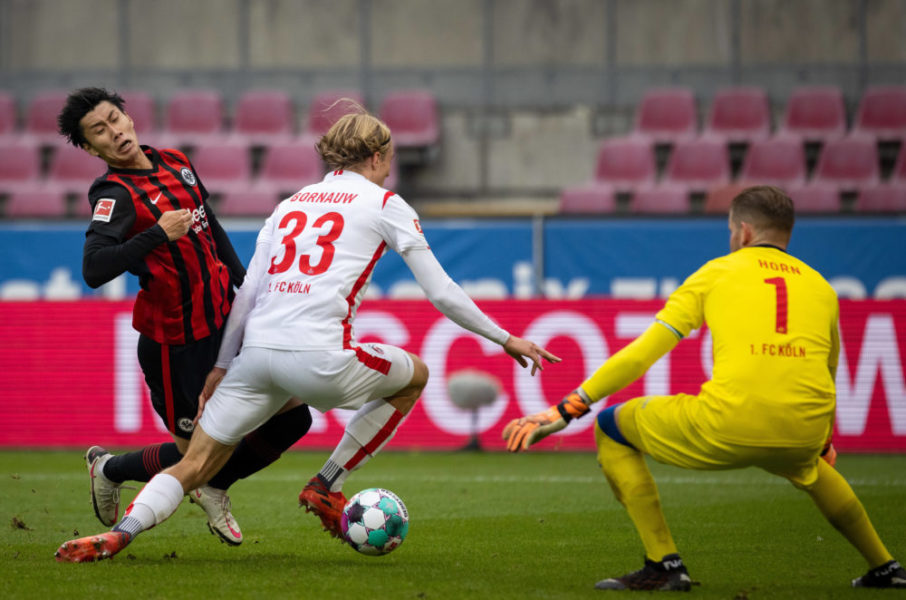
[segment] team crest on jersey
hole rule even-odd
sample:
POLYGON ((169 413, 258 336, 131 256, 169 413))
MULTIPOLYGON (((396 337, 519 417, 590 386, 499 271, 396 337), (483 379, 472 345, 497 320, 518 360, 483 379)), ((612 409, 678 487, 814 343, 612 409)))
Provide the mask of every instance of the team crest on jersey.
POLYGON ((92 217, 92 221, 110 222, 115 203, 115 199, 111 198, 102 198, 97 201, 92 217))
POLYGON ((191 419, 187 418, 180 418, 177 424, 179 429, 187 433, 191 433, 194 429, 194 425, 191 419))
POLYGON ((180 174, 183 179, 188 185, 192 186, 196 185, 197 180, 193 172, 188 167, 183 167, 180 172, 180 174))

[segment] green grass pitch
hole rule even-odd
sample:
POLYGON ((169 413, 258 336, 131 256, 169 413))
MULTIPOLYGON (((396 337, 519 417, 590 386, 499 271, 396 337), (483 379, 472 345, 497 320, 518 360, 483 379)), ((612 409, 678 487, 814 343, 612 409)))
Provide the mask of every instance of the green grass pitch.
MULTIPOLYGON (((87 473, 80 452, 0 451, 0 504, 5 522, 0 529, 0 598, 37 598, 160 598, 471 599, 596 598, 619 593, 593 590, 596 580, 640 568, 643 550, 624 511, 613 498, 592 453, 417 453, 385 452, 348 479, 346 495, 367 487, 387 487, 401 496, 410 510, 410 531, 404 545, 382 558, 362 556, 323 533, 316 518, 297 507, 297 493, 325 460, 327 452, 291 452, 263 472, 237 483, 231 491, 234 512, 246 538, 241 547, 227 547, 207 531, 202 510, 185 502, 170 520, 141 536, 114 560, 79 565, 55 563, 52 553, 65 539, 104 531, 89 507, 87 473)), ((866 569, 862 559, 820 515, 807 496, 780 480, 757 470, 699 473, 652 464, 667 517, 693 579, 702 583, 690 593, 696 597, 733 599, 906 597, 899 593, 849 589, 849 581, 866 569)), ((894 556, 906 560, 906 455, 842 455, 838 467, 853 485, 894 556)), ((124 508, 136 492, 125 491, 124 508)))

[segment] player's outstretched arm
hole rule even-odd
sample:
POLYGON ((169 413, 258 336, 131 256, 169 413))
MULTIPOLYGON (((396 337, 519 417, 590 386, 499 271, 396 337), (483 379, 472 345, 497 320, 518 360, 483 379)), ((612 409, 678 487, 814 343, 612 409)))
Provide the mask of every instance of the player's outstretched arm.
POLYGON ((502 434, 507 443, 507 450, 511 452, 526 450, 532 445, 551 434, 563 429, 575 418, 582 417, 590 411, 588 396, 578 387, 558 403, 541 412, 510 421, 503 430, 502 434))
POLYGON ((562 359, 556 356, 529 340, 510 335, 506 342, 502 345, 505 351, 524 368, 528 366, 528 358, 532 364, 532 369, 531 373, 534 377, 535 373, 543 370, 542 359, 546 360, 551 363, 560 363, 562 359))
POLYGON ((654 323, 641 335, 606 361, 596 372, 560 402, 544 411, 511 421, 503 430, 503 437, 507 442, 507 449, 513 453, 525 450, 547 436, 566 427, 573 418, 581 417, 589 411, 589 405, 620 390, 645 373, 649 367, 676 345, 679 339, 672 328, 659 321, 654 323))

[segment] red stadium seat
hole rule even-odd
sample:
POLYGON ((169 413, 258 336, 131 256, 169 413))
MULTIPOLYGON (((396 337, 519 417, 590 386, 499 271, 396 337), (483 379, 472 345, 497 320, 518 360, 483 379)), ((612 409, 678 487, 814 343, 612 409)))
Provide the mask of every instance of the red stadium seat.
POLYGON ((721 136, 731 143, 749 143, 767 138, 771 130, 770 108, 766 91, 759 87, 732 87, 723 89, 717 92, 711 104, 705 126, 705 133, 721 136))
POLYGON ((563 214, 586 213, 601 214, 612 213, 616 210, 616 191, 613 185, 603 182, 597 181, 580 186, 574 186, 564 189, 560 197, 559 212, 563 214))
POLYGON ((871 137, 854 134, 840 139, 828 141, 823 147, 820 154, 813 178, 816 181, 826 182, 837 186, 840 191, 852 191, 860 187, 877 183, 880 178, 879 156, 875 139, 871 137))
POLYGON ((796 213, 839 213, 841 208, 841 201, 839 189, 834 184, 818 181, 788 186, 785 190, 794 203, 796 213))
POLYGON ((158 131, 156 112, 156 106, 154 98, 147 92, 135 90, 127 90, 118 92, 125 102, 125 111, 134 122, 134 128, 139 137, 140 143, 144 143, 143 138, 144 134, 152 134, 158 131))
POLYGON ((183 90, 173 94, 166 104, 164 132, 168 145, 180 147, 190 147, 222 141, 225 135, 224 124, 224 105, 221 93, 215 90, 183 90))
POLYGON ((10 93, 0 92, 0 137, 9 136, 16 134, 18 128, 17 117, 17 110, 14 97, 10 93))
POLYGON ((717 186, 708 190, 703 205, 703 212, 707 214, 728 214, 733 199, 741 192, 749 186, 739 183, 732 183, 724 185, 717 186))
POLYGON ((291 142, 275 144, 265 148, 260 171, 255 186, 261 189, 267 189, 282 197, 288 196, 305 186, 319 181, 324 177, 325 167, 315 147, 316 140, 315 136, 304 136, 291 142))
POLYGON ((720 139, 706 137, 679 142, 674 146, 667 164, 665 174, 665 181, 686 186, 689 191, 705 191, 715 186, 728 183, 730 179, 730 161, 727 146, 720 139))
POLYGON ((42 145, 52 145, 60 142, 64 139, 58 132, 57 118, 65 103, 69 93, 62 90, 49 90, 36 94, 27 105, 24 129, 24 133, 38 143, 42 145))
POLYGON ((892 182, 881 183, 859 189, 854 208, 856 212, 877 213, 906 213, 906 182, 892 182))
POLYGON ((364 108, 365 104, 364 98, 360 92, 352 90, 329 90, 316 94, 309 105, 307 113, 306 132, 317 137, 324 135, 341 116, 351 112, 356 112, 356 104, 364 108))
POLYGON ((247 187, 251 180, 251 158, 249 145, 242 143, 235 142, 231 143, 218 143, 206 144, 197 146, 192 155, 192 163, 202 182, 209 193, 214 194, 224 193, 234 186, 247 187))
POLYGON ((631 192, 639 187, 650 186, 655 183, 657 172, 655 153, 650 140, 638 137, 610 138, 602 142, 599 149, 595 174, 595 181, 605 182, 614 186, 617 192, 631 192))
POLYGON ((402 162, 422 162, 432 159, 438 147, 440 136, 440 123, 436 98, 432 93, 422 90, 406 90, 388 94, 380 104, 379 115, 392 131, 394 146, 402 162))
POLYGON ((51 157, 47 181, 49 186, 69 194, 86 195, 93 181, 106 172, 107 166, 101 159, 91 155, 81 149, 68 144, 56 146, 51 157))
POLYGON ((906 138, 906 86, 871 86, 864 93, 860 101, 853 127, 854 132, 870 134, 882 141, 898 141, 906 138))
POLYGON ((781 131, 800 135, 807 142, 824 142, 845 136, 846 130, 846 111, 842 91, 838 86, 803 86, 794 90, 787 102, 781 127, 781 131))
POLYGON ((643 97, 636 112, 633 133, 650 138, 657 144, 672 144, 693 138, 697 133, 697 111, 695 98, 690 88, 663 88, 648 91, 643 97))
POLYGON ((10 218, 61 218, 66 216, 67 209, 66 204, 66 194, 62 189, 40 188, 35 188, 29 190, 23 189, 11 193, 7 202, 6 211, 6 216, 10 218))
POLYGON ((773 185, 782 187, 787 185, 803 183, 806 179, 807 173, 807 166, 803 140, 797 136, 787 135, 782 135, 752 142, 746 153, 739 176, 739 180, 752 184, 762 184, 773 185))
POLYGON ((251 144, 258 145, 265 145, 286 142, 295 134, 295 118, 292 100, 287 92, 280 90, 250 90, 243 93, 240 97, 236 109, 233 133, 251 144))
POLYGON ((37 144, 22 139, 12 138, 8 142, 0 143, 0 193, 9 193, 17 190, 32 188, 38 183, 41 176, 41 151, 37 144))
POLYGON ((231 217, 250 216, 267 217, 273 212, 280 199, 273 191, 269 190, 246 187, 236 187, 225 192, 217 206, 217 215, 223 217, 231 217))
POLYGON ((689 193, 685 186, 663 183, 657 185, 636 190, 633 194, 630 205, 630 212, 637 214, 681 215, 689 213, 691 208, 689 193))

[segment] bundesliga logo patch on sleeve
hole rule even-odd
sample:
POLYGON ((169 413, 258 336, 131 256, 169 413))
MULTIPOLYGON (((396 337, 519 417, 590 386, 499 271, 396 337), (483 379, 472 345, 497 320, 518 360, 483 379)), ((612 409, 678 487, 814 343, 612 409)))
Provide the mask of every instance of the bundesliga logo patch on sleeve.
POLYGON ((115 203, 115 199, 109 198, 101 198, 96 203, 92 218, 93 221, 111 222, 110 221, 115 203))

